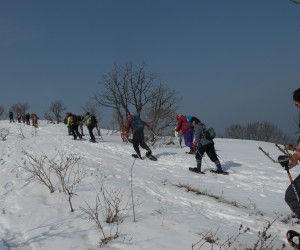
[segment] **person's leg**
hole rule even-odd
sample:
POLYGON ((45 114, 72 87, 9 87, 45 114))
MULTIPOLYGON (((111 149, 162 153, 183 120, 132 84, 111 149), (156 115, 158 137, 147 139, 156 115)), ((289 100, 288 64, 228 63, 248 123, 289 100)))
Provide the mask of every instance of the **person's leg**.
POLYGON ((71 133, 73 136, 74 140, 78 139, 77 138, 75 131, 75 129, 74 125, 71 125, 71 133))
POLYGON ((90 136, 90 140, 93 142, 95 142, 95 137, 93 133, 93 127, 88 127, 89 134, 90 136))
POLYGON ((200 172, 201 172, 201 168, 203 155, 205 152, 203 147, 197 147, 196 152, 196 157, 195 155, 196 160, 197 168, 199 171, 200 172))
MULTIPOLYGON (((300 220, 300 207, 299 203, 296 192, 292 184, 290 184, 286 190, 285 195, 285 201, 290 208, 296 215, 300 220)), ((298 176, 296 179, 299 181, 298 176)), ((295 183, 295 181, 292 182, 295 183)))
POLYGON ((184 134, 184 137, 185 145, 189 147, 191 152, 192 150, 193 152, 193 138, 194 130, 192 129, 187 130, 184 134))
POLYGON ((211 161, 215 163, 216 166, 218 171, 223 171, 219 160, 215 150, 214 145, 213 143, 209 144, 207 146, 206 152, 211 161))
POLYGON ((76 124, 74 129, 77 136, 81 139, 82 139, 82 135, 79 133, 78 128, 78 124, 77 126, 76 124))
POLYGON ((133 146, 134 149, 139 157, 142 158, 141 155, 140 151, 139 146, 141 142, 141 139, 143 139, 142 135, 140 130, 136 130, 138 131, 134 131, 132 140, 133 146))

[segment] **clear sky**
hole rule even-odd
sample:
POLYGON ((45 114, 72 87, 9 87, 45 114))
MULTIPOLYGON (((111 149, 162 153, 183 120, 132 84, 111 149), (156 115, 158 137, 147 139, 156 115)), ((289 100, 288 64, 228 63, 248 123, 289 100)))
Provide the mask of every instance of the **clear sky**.
MULTIPOLYGON (((238 123, 244 125, 249 122, 266 121, 276 125, 289 135, 293 135, 298 129, 298 112, 291 98, 292 92, 300 86, 300 62, 300 5, 294 4, 288 0, 253 0, 249 1, 233 0, 211 1, 207 0, 35 0, 0 0, 0 104, 5 106, 7 110, 12 104, 28 102, 31 107, 30 111, 42 115, 54 100, 62 100, 71 112, 82 113, 82 108, 95 92, 100 92, 99 81, 103 75, 111 71, 114 64, 123 64, 129 62, 139 65, 144 62, 148 71, 157 73, 164 84, 177 90, 181 99, 179 113, 195 115, 221 133, 232 124, 238 123)), ((110 116, 102 119, 110 121, 110 116)))

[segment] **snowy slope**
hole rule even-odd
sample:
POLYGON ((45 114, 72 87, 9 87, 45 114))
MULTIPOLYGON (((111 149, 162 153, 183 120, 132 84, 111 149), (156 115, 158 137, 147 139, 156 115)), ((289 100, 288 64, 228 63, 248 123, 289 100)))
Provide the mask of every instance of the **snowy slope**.
MULTIPOLYGON (((204 176, 189 172, 187 168, 196 166, 194 156, 186 154, 187 148, 181 149, 178 145, 166 146, 160 139, 152 149, 159 161, 141 160, 134 160, 131 156, 133 149, 131 144, 122 142, 118 133, 102 130, 102 137, 96 136, 98 143, 89 143, 87 130, 84 141, 75 141, 68 135, 65 124, 48 124, 42 120, 39 129, 27 126, 0 120, 0 128, 10 129, 6 141, 0 141, 0 206, 1 210, 0 223, 0 249, 21 250, 37 249, 50 250, 91 250, 99 249, 100 239, 104 237, 93 220, 88 220, 87 215, 82 208, 95 207, 96 196, 103 187, 112 198, 118 199, 122 221, 119 225, 103 223, 105 236, 114 235, 118 229, 119 236, 101 249, 128 250, 154 249, 161 250, 175 250, 192 249, 192 244, 202 241, 193 248, 202 249, 211 249, 211 245, 205 242, 202 235, 209 232, 215 235, 216 242, 212 249, 220 249, 220 245, 229 238, 238 234, 240 225, 244 228, 249 227, 250 231, 241 235, 233 242, 235 248, 240 249, 253 246, 258 239, 258 234, 268 222, 275 221, 268 232, 275 238, 272 245, 279 247, 286 242, 285 233, 287 229, 300 230, 299 225, 293 225, 291 219, 282 220, 293 215, 284 200, 284 193, 289 181, 285 171, 277 164, 273 163, 257 149, 260 145, 275 158, 281 153, 273 144, 261 142, 225 139, 215 139, 215 146, 224 170, 230 172, 230 176, 216 175, 209 172, 215 165, 205 156, 203 161, 204 176), (28 179, 29 175, 23 168, 29 159, 21 152, 24 150, 37 158, 45 154, 51 160, 57 159, 58 154, 64 155, 75 154, 81 157, 79 170, 86 175, 75 187, 72 203, 75 211, 71 213, 67 195, 62 192, 58 180, 52 175, 55 190, 52 194, 45 186, 28 179), (194 192, 187 192, 186 186, 202 192, 207 195, 198 195, 194 192), (134 214, 132 209, 131 183, 133 192, 134 214)), ((291 171, 293 178, 300 171, 296 168, 291 171)))

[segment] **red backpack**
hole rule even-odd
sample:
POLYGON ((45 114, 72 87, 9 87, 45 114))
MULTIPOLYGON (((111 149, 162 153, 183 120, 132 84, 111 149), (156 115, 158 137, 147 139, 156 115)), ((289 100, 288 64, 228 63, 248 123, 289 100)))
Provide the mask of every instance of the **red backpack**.
POLYGON ((71 114, 70 121, 72 124, 73 124, 77 122, 77 116, 73 114, 72 116, 71 114))

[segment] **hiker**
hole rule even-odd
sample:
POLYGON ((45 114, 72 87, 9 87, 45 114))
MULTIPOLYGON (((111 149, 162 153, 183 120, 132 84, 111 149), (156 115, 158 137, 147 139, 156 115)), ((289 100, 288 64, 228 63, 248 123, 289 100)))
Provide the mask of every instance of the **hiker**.
POLYGON ((97 121, 95 116, 90 114, 91 113, 87 112, 86 115, 85 119, 87 128, 88 128, 89 133, 90 137, 90 142, 91 142, 95 143, 96 141, 95 137, 93 133, 93 130, 97 124, 97 121))
POLYGON ((82 137, 78 130, 77 116, 75 114, 71 114, 71 112, 68 118, 67 125, 70 126, 71 132, 72 136, 73 134, 73 139, 76 141, 78 136, 81 140, 82 138, 82 137))
MULTIPOLYGON (((98 121, 96 120, 96 126, 95 126, 95 130, 96 130, 98 136, 103 136, 101 135, 100 127, 98 121)), ((102 138, 102 139, 104 139, 102 138)), ((95 118, 96 119, 96 118, 95 118)))
POLYGON ((64 120, 64 124, 67 125, 68 135, 72 135, 71 131, 71 127, 68 125, 68 121, 69 117, 71 114, 70 112, 67 112, 65 117, 64 120))
POLYGON ((34 113, 31 114, 32 125, 37 128, 38 128, 38 121, 39 117, 34 113))
POLYGON ((148 123, 147 123, 141 119, 139 114, 135 115, 128 114, 127 119, 125 130, 121 132, 121 135, 125 137, 127 133, 128 133, 131 128, 133 135, 132 141, 134 150, 137 154, 138 158, 142 159, 142 158, 139 147, 140 146, 147 151, 145 156, 149 157, 153 154, 151 150, 145 142, 144 139, 144 128, 145 126, 150 127, 148 123))
MULTIPOLYGON (((300 175, 298 175, 291 183, 286 190, 285 195, 285 201, 293 212, 294 212, 299 219, 300 219, 300 206, 299 202, 300 194, 300 175), (295 186, 296 190, 293 190, 295 186)), ((295 152, 291 155, 287 156, 283 156, 283 158, 277 158, 280 160, 286 160, 285 162, 281 162, 282 166, 286 167, 287 169, 291 169, 299 164, 300 154, 300 143, 295 147, 291 144, 290 144, 285 147, 289 150, 293 151, 295 152)), ((296 107, 300 110, 300 88, 293 92, 293 97, 292 95, 293 100, 295 103, 296 107)))
POLYGON ((81 136, 84 136, 83 127, 84 121, 85 121, 83 116, 78 116, 80 115, 77 116, 78 128, 80 131, 81 136))
POLYGON ((190 171, 203 174, 204 172, 203 173, 201 169, 202 159, 205 152, 210 159, 210 160, 216 164, 217 170, 211 170, 211 172, 219 174, 221 174, 228 173, 223 171, 219 160, 215 150, 214 143, 213 139, 209 138, 206 138, 209 136, 205 135, 204 131, 207 127, 202 123, 201 123, 199 119, 195 117, 191 117, 191 121, 194 127, 194 140, 193 144, 194 150, 196 154, 195 158, 196 158, 197 167, 193 168, 189 168, 190 171))
POLYGON ((26 113, 25 118, 27 126, 28 125, 30 125, 30 114, 28 113, 26 113))
POLYGON ((13 122, 14 124, 14 115, 12 111, 10 111, 9 114, 10 123, 13 122))
POLYGON ((175 130, 175 133, 181 131, 184 138, 185 145, 189 147, 190 149, 189 154, 193 154, 193 139, 194 129, 192 124, 190 120, 193 117, 191 116, 185 116, 177 113, 176 118, 178 122, 177 127, 173 130, 175 130))

